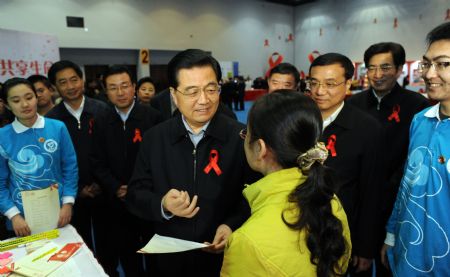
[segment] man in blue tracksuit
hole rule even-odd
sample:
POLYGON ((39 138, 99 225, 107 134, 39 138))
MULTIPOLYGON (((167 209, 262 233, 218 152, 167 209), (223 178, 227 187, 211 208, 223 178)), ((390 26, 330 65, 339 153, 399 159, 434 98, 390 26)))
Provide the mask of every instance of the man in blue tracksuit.
POLYGON ((438 102, 436 105, 417 114, 413 119, 410 130, 410 143, 408 151, 408 158, 392 214, 386 226, 387 234, 384 246, 382 250, 382 259, 386 265, 386 251, 390 267, 394 276, 450 276, 450 217, 448 213, 450 206, 450 64, 450 23, 445 23, 432 30, 427 37, 429 47, 419 66, 426 85, 429 98, 438 102))

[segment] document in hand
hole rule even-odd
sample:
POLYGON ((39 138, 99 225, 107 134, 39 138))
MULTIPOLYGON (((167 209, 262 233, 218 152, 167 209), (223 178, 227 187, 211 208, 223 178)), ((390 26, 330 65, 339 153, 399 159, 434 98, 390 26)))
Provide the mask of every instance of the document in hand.
POLYGON ((139 250, 138 253, 171 253, 187 251, 196 249, 205 248, 209 246, 209 245, 201 243, 179 239, 171 237, 162 236, 155 234, 145 246, 145 247, 139 250))
POLYGON ((33 234, 51 230, 57 228, 57 224, 59 216, 60 206, 58 188, 52 185, 47 188, 27 191, 22 191, 21 193, 24 211, 25 219, 33 234))

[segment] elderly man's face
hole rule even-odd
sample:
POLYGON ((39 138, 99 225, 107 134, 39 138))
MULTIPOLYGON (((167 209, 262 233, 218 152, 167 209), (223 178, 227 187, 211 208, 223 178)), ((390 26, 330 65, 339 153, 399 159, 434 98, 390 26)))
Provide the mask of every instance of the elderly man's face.
POLYGON ((172 98, 179 111, 182 113, 190 127, 196 132, 200 130, 208 121, 210 121, 216 112, 219 104, 219 87, 215 72, 211 66, 202 66, 179 70, 178 75, 178 88, 170 88, 172 98))

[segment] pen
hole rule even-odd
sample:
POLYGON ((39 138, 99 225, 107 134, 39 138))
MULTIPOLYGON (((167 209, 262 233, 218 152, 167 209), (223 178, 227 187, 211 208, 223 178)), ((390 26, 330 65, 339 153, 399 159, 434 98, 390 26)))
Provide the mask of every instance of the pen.
POLYGON ((59 248, 57 247, 55 247, 38 256, 33 259, 32 262, 34 262, 54 252, 59 248))

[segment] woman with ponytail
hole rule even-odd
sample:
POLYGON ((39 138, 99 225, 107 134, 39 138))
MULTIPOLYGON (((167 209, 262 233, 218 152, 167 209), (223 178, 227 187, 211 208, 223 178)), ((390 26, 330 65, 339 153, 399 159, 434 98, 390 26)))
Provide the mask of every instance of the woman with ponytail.
POLYGON ((251 217, 237 230, 230 236, 223 261, 221 276, 339 276, 346 272, 351 253, 350 235, 346 215, 335 193, 335 188, 327 169, 322 165, 329 153, 322 143, 318 143, 322 130, 322 115, 315 103, 308 97, 289 90, 280 90, 258 99, 250 110, 247 129, 242 131, 241 135, 245 140, 245 153, 249 164, 254 170, 262 173, 264 178, 246 187, 243 193, 251 208, 251 217))

